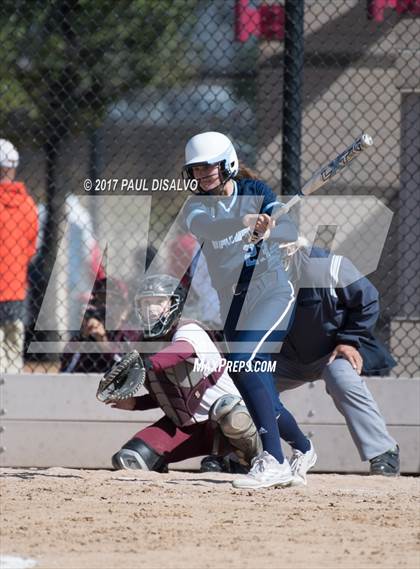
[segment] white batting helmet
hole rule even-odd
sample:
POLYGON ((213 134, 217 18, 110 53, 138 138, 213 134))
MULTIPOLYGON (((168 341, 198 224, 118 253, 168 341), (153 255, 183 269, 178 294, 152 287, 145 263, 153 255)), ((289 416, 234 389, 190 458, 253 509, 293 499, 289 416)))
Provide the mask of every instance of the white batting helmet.
POLYGON ((216 132, 205 132, 194 136, 187 142, 185 149, 185 164, 183 170, 184 176, 190 179, 194 179, 192 167, 200 165, 210 165, 219 164, 223 184, 238 173, 239 166, 238 157, 231 141, 226 135, 216 132))

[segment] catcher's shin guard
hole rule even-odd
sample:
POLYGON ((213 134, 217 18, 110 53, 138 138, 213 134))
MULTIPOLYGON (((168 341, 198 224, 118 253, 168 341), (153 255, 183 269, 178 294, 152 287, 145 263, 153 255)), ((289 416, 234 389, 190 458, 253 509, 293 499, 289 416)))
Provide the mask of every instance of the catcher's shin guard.
POLYGON ((130 469, 163 472, 168 471, 164 457, 156 452, 144 442, 140 439, 136 438, 127 442, 117 453, 112 456, 112 465, 116 470, 125 469, 130 469))
POLYGON ((246 462, 249 463, 251 459, 262 451, 262 445, 255 426, 247 408, 240 398, 234 395, 227 394, 219 398, 212 406, 209 412, 210 420, 216 423, 219 427, 224 436, 228 439, 229 443, 237 450, 237 455, 246 462))

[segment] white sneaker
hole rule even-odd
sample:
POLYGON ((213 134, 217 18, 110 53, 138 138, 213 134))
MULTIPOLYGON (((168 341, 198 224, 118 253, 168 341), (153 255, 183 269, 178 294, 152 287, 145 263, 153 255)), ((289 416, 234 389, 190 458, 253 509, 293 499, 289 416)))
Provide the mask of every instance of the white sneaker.
POLYGON ((275 486, 290 486, 294 480, 289 463, 287 459, 281 464, 271 455, 268 452, 264 451, 252 460, 252 465, 248 474, 242 478, 234 480, 232 484, 235 488, 248 489, 252 489, 265 488, 275 486))
POLYGON ((296 449, 294 449, 292 456, 290 460, 290 465, 292 473, 295 478, 296 482, 301 485, 307 485, 306 473, 316 464, 317 456, 313 445, 310 441, 310 449, 304 453, 296 449))

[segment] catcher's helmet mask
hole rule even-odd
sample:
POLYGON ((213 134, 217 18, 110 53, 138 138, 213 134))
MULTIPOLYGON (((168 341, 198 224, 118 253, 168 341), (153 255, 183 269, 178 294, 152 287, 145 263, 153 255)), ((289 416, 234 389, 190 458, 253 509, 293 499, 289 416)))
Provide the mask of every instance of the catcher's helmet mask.
POLYGON ((135 300, 135 307, 137 315, 143 327, 144 339, 160 338, 165 336, 169 333, 179 320, 186 297, 186 292, 182 284, 177 281, 177 279, 169 275, 154 275, 146 278, 136 295, 135 300), (169 307, 163 310, 158 316, 154 316, 148 309, 144 315, 141 305, 141 301, 146 298, 155 298, 170 299, 169 307))

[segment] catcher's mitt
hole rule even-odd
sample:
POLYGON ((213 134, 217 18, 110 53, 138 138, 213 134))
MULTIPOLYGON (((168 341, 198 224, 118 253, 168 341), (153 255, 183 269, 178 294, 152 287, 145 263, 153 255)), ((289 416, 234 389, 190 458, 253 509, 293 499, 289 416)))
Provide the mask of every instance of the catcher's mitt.
POLYGON ((146 376, 145 367, 139 353, 135 349, 124 356, 119 362, 115 363, 109 371, 104 375, 99 384, 96 396, 99 401, 104 402, 121 400, 133 397, 144 383, 146 376))

